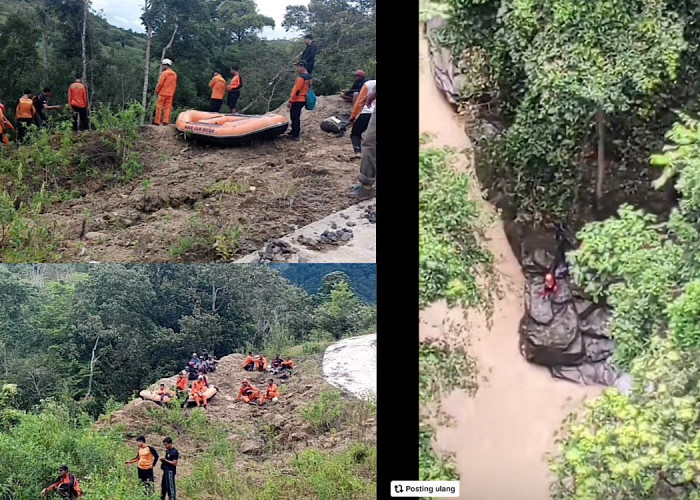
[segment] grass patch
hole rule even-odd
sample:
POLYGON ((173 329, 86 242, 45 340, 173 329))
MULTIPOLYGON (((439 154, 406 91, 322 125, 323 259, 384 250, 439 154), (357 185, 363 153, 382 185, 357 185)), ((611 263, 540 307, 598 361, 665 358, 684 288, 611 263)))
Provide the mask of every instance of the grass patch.
POLYGON ((425 149, 419 153, 419 243, 420 247, 419 270, 419 301, 421 308, 441 299, 446 299, 449 305, 474 306, 480 305, 489 310, 492 304, 489 288, 480 286, 478 278, 487 278, 492 275, 493 255, 478 242, 485 224, 477 201, 470 198, 470 176, 456 171, 451 167, 452 153, 445 149, 425 149))
POLYGON ((342 395, 339 391, 325 391, 320 394, 319 400, 315 402, 309 403, 301 408, 300 412, 304 421, 310 424, 317 434, 322 434, 330 431, 337 427, 343 420, 344 414, 342 395))
POLYGON ((171 257, 184 258, 193 258, 199 256, 209 256, 213 255, 225 261, 230 261, 239 250, 240 238, 242 234, 242 229, 239 225, 220 227, 214 224, 205 222, 199 214, 188 219, 188 224, 183 237, 169 248, 168 252, 171 257))
POLYGON ((460 479, 455 465, 451 458, 446 456, 439 456, 434 450, 432 444, 434 433, 433 429, 428 426, 421 426, 419 433, 419 481, 456 481, 460 479))
POLYGON ((476 367, 474 362, 463 349, 453 348, 446 345, 442 346, 435 344, 424 344, 419 347, 419 401, 421 405, 426 405, 439 400, 455 389, 465 389, 472 393, 477 390, 476 367))

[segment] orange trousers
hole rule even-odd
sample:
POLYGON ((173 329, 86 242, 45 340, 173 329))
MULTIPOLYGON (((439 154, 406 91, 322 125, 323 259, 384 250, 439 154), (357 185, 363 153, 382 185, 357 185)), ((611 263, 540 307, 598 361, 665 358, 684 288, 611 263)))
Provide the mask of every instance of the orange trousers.
POLYGON ((250 396, 245 396, 244 395, 243 400, 245 403, 249 403, 256 400, 260 398, 261 392, 259 389, 255 389, 250 396))
POLYGON ((155 122, 158 126, 162 123, 170 124, 170 121, 172 108, 173 104, 173 100, 174 96, 167 96, 159 95, 158 98, 155 118, 155 122), (162 121, 160 120, 162 115, 162 121))
POLYGON ((207 402, 207 398, 196 393, 192 395, 198 407, 199 406, 203 403, 205 407, 209 403, 207 402))

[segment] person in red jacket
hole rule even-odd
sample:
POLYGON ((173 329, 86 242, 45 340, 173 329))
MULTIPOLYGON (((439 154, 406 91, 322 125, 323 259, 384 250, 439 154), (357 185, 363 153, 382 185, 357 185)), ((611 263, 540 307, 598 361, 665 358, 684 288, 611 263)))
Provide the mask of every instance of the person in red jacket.
POLYGON ((237 66, 232 66, 231 71, 232 79, 228 88, 228 105, 232 114, 237 112, 236 106, 240 96, 241 89, 243 84, 241 75, 237 66))
POLYGON ((47 493, 55 490, 58 492, 61 498, 73 499, 82 496, 82 492, 77 478, 71 473, 66 465, 62 465, 59 470, 60 476, 57 481, 41 491, 41 495, 43 496, 47 493))
POLYGON ((170 122, 171 115, 173 104, 174 96, 176 92, 178 77, 176 73, 171 68, 173 62, 169 59, 162 60, 162 73, 155 91, 158 98, 154 125, 163 125, 167 126, 170 122))
POLYGON ((82 82, 83 76, 82 74, 76 74, 76 81, 69 87, 68 100, 69 107, 73 112, 73 125, 74 131, 89 130, 88 107, 88 96, 85 84, 82 82))
POLYGON ((292 140, 300 141, 300 120, 301 112, 305 105, 313 80, 311 76, 308 72, 304 63, 301 62, 297 64, 297 70, 299 74, 292 90, 290 100, 287 106, 290 111, 290 117, 292 124, 291 130, 287 137, 292 140))

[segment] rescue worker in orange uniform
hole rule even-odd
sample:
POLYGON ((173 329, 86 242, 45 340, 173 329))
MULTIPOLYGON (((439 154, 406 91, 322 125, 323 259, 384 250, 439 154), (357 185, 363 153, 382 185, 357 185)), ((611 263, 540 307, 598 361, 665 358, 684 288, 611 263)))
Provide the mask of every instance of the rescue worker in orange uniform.
POLYGON ((171 68, 172 62, 170 59, 163 59, 162 64, 163 70, 160 79, 156 88, 156 93, 158 97, 155 120, 155 125, 168 125, 170 120, 174 96, 176 92, 178 76, 171 68))
POLYGON ((189 380, 187 372, 183 370, 179 375, 176 384, 176 393, 180 398, 183 394, 187 394, 187 390, 189 382, 189 380))
POLYGON ((10 121, 5 115, 5 108, 4 104, 0 103, 0 142, 5 145, 9 145, 9 139, 7 135, 7 130, 13 130, 14 128, 10 121))
POLYGON ((71 473, 66 465, 62 465, 59 470, 60 476, 57 481, 41 491, 41 495, 43 496, 48 492, 57 490, 61 498, 73 499, 82 496, 82 493, 79 482, 75 476, 71 473))
POLYGON ((204 376, 200 375, 193 385, 190 393, 199 408, 202 404, 206 410, 208 403, 205 393, 208 387, 208 385, 204 378, 204 376))
POLYGON ((169 398, 173 397, 173 396, 172 392, 167 390, 165 386, 165 384, 160 384, 160 387, 157 396, 159 396, 161 402, 164 402, 166 397, 169 398))
POLYGON ((238 100, 240 96, 240 92, 242 88, 243 82, 239 72, 239 68, 236 66, 232 66, 231 70, 232 78, 228 88, 228 104, 231 113, 237 113, 236 107, 238 100))
POLYGON ((210 82, 208 87, 212 88, 210 112, 220 112, 221 107, 226 91, 226 82, 222 75, 218 71, 214 71, 214 76, 210 82))
POLYGON ((264 355, 260 354, 258 359, 256 361, 256 370, 259 371, 266 371, 267 361, 264 355))
POLYGON ((76 81, 69 87, 68 102, 70 108, 73 112, 73 125, 74 131, 89 130, 88 107, 88 96, 86 87, 82 80, 82 74, 76 74, 76 81))
POLYGON ((243 369, 247 371, 254 371, 256 363, 256 362, 251 352, 250 351, 243 365, 243 369))
POLYGON ((25 89, 24 94, 20 99, 17 106, 15 116, 18 127, 18 138, 21 142, 26 134, 30 125, 35 121, 36 111, 33 104, 32 93, 30 89, 25 89), (31 101, 31 106, 28 105, 31 101))
POLYGON ((291 130, 287 137, 296 141, 300 141, 300 120, 301 112, 305 105, 313 80, 306 68, 305 64, 301 62, 297 64, 297 70, 299 74, 292 90, 290 100, 286 107, 290 110, 290 117, 292 124, 291 130))
POLYGON ((261 394, 261 391, 255 387, 245 378, 242 383, 236 402, 243 400, 246 403, 252 403, 259 399, 261 394))
POLYGON ((292 357, 288 357, 286 361, 282 362, 282 367, 291 370, 293 370, 294 366, 294 364, 291 358, 292 357))
POLYGON ((277 402, 279 397, 279 390, 278 386, 274 383, 273 379, 269 379, 267 388, 265 394, 262 394, 259 401, 259 404, 263 404, 267 401, 277 402))
POLYGON ((154 486, 154 477, 153 470, 158 461, 158 452, 151 446, 146 444, 146 440, 144 436, 140 436, 136 439, 139 446, 137 456, 131 460, 124 463, 127 465, 133 464, 138 462, 138 477, 149 494, 153 492, 154 486))

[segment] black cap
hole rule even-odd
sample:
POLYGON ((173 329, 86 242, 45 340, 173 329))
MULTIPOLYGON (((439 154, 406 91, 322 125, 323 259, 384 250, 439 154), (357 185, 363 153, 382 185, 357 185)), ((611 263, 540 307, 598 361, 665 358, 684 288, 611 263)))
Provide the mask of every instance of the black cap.
POLYGON ((62 471, 67 471, 69 470, 67 465, 62 465, 59 469, 59 471, 64 472, 62 471))
POLYGON ((311 34, 306 34, 304 38, 306 39, 313 40, 313 38, 311 34))

